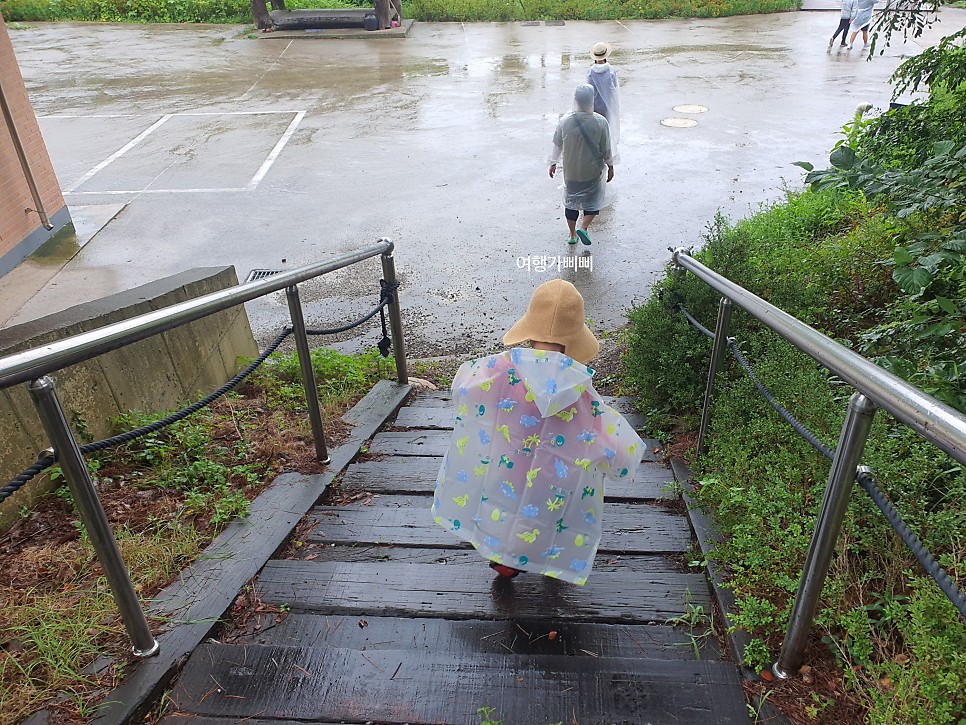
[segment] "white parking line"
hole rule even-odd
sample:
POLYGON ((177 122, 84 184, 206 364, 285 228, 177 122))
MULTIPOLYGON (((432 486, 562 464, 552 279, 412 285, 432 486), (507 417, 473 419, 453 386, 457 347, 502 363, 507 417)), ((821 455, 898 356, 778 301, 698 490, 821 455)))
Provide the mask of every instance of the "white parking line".
POLYGON ((225 187, 223 188, 166 189, 119 190, 70 192, 63 192, 74 196, 122 195, 162 194, 195 193, 219 193, 242 192, 248 191, 248 187, 233 188, 225 187))
POLYGON ((64 191, 69 193, 76 189, 100 171, 116 160, 139 143, 145 138, 170 119, 172 117, 170 114, 164 116, 144 131, 123 147, 86 173, 64 191))
POLYGON ((252 178, 247 187, 247 191, 254 191, 262 179, 267 173, 297 128, 305 114, 305 111, 299 111, 287 129, 256 173, 252 178))
MULTIPOLYGON (((225 193, 250 192, 255 190, 268 172, 297 129, 305 115, 305 111, 276 111, 214 112, 183 112, 167 114, 119 150, 85 174, 63 191, 64 195, 79 196, 158 194, 203 193, 225 193), (297 114, 249 182, 246 187, 196 188, 182 189, 143 189, 88 191, 75 190, 97 173, 135 146, 169 119, 176 116, 236 116, 293 113, 297 114)), ((94 118, 98 116, 63 116, 58 118, 94 118)))

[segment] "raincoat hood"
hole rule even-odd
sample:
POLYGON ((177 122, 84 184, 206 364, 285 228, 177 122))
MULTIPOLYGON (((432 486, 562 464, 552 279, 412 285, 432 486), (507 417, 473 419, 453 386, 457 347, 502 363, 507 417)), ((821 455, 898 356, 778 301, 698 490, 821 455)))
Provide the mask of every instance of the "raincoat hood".
POLYGON ((513 348, 509 353, 517 376, 523 380, 528 391, 543 418, 555 415, 575 403, 591 383, 594 371, 586 366, 559 352, 528 349, 524 348, 513 348))

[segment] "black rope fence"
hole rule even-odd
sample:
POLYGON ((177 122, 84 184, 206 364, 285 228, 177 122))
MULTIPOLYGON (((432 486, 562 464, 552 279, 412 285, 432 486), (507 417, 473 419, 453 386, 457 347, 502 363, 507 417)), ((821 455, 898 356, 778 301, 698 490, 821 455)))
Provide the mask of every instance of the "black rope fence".
MULTIPOLYGON (((284 341, 293 331, 292 326, 286 326, 272 342, 243 370, 210 394, 183 409, 150 424, 105 439, 80 446, 81 453, 86 454, 97 452, 133 441, 144 436, 158 431, 182 420, 209 405, 235 388, 262 364, 284 341)), ((392 302, 399 283, 389 284, 384 280, 380 280, 380 301, 374 309, 355 321, 337 328, 306 330, 308 335, 329 335, 344 332, 364 324, 378 313, 382 314, 382 329, 383 337, 378 346, 383 356, 388 356, 391 345, 385 319, 385 308, 392 302)), ((57 457, 52 448, 39 453, 37 461, 11 480, 7 485, 0 489, 0 504, 15 493, 33 478, 56 463, 57 457)))
MULTIPOLYGON (((961 617, 966 618, 966 595, 945 571, 927 548, 909 528, 893 505, 882 492, 869 471, 861 469, 855 481, 867 493, 886 519, 890 526, 916 558, 924 570, 959 611, 961 617)), ((758 391, 777 413, 804 439, 826 458, 833 459, 836 452, 824 443, 810 430, 781 405, 758 378, 733 339, 728 339, 727 346, 758 391)), ((717 336, 702 325, 681 306, 676 306, 676 311, 680 312, 698 331, 712 339, 717 336)))
POLYGON ((707 337, 713 340, 716 336, 715 333, 710 330, 699 323, 687 310, 679 306, 675 309, 684 315, 688 322, 700 332, 707 337))

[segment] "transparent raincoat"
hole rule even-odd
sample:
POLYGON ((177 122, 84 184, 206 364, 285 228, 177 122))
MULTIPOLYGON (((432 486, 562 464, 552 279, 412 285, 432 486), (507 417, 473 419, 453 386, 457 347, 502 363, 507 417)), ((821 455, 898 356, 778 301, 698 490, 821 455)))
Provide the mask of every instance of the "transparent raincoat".
POLYGON ((606 182, 605 173, 607 166, 615 163, 612 147, 609 125, 604 117, 591 110, 593 89, 589 84, 577 87, 587 91, 580 97, 591 99, 585 104, 575 98, 575 110, 560 119, 554 134, 549 163, 558 164, 563 156, 564 192, 564 207, 581 210, 598 210, 606 206, 605 194, 606 182))
POLYGON ((485 557, 502 564, 583 585, 593 565, 601 534, 605 477, 618 480, 635 472, 644 454, 644 444, 630 425, 617 411, 603 403, 592 385, 592 370, 561 353, 515 348, 509 351, 462 364, 452 384, 455 418, 454 434, 438 475, 432 511, 436 523, 472 545, 485 557))
POLYGON ((620 100, 619 87, 616 70, 608 63, 595 63, 587 73, 587 83, 595 88, 594 111, 600 114, 608 121, 612 144, 615 148, 619 144, 620 136, 620 100))
POLYGON ((851 23, 850 32, 858 32, 862 27, 871 24, 874 7, 876 0, 857 0, 857 6, 856 13, 851 23))

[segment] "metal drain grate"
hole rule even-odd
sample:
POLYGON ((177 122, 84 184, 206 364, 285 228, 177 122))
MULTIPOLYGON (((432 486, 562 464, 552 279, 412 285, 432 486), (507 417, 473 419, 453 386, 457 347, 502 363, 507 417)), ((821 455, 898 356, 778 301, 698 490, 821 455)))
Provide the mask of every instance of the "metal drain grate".
POLYGON ((256 281, 275 275, 283 271, 282 270, 255 269, 250 271, 245 281, 245 283, 256 281))

